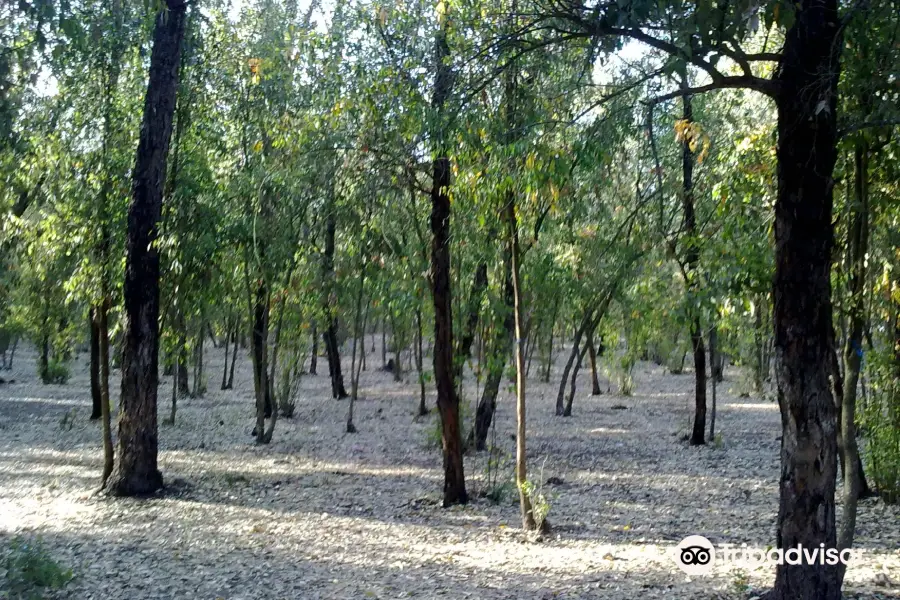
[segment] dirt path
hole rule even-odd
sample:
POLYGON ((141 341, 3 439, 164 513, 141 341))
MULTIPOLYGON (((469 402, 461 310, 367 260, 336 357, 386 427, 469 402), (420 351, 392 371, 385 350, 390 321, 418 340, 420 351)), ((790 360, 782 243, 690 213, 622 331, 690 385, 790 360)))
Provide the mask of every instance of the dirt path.
MULTIPOLYGON (((741 569, 718 563, 712 576, 689 579, 672 562, 673 547, 688 534, 702 534, 714 542, 765 547, 773 542, 776 511, 780 422, 775 403, 733 395, 738 374, 732 371, 721 389, 718 425, 722 443, 694 449, 679 439, 688 432, 692 375, 663 375, 661 366, 639 364, 634 397, 589 396, 588 374, 583 371, 572 419, 553 417, 556 384, 528 383, 530 471, 535 482, 557 476, 563 484, 543 486, 550 499, 553 532, 537 543, 520 534, 514 493, 497 506, 477 495, 485 490, 486 455, 467 457, 466 474, 474 501, 465 508, 439 509, 440 454, 428 444, 433 418, 414 420, 417 384, 395 384, 388 373, 370 370, 378 354, 371 355, 356 411, 357 435, 344 434, 347 404, 328 398, 327 374, 306 378, 294 419, 279 421, 271 446, 252 445, 252 385, 248 364, 239 365, 235 391, 218 392, 222 355, 213 349, 206 358, 211 390, 203 399, 181 401, 176 426, 161 426, 161 468, 170 489, 160 497, 141 501, 104 499, 92 495, 100 470, 99 425, 87 421, 90 407, 85 356, 77 363, 72 381, 67 386, 43 386, 35 381, 34 356, 24 349, 16 356, 15 384, 0 386, 0 535, 39 533, 58 560, 74 569, 78 577, 54 597, 82 600, 260 600, 334 598, 540 598, 746 598, 772 582, 773 568, 741 569)), ((869 499, 861 505, 857 542, 867 551, 847 572, 849 598, 899 598, 900 590, 900 509, 869 499)), ((509 458, 514 453, 512 396, 505 390, 499 405, 495 442, 509 458)), ((160 415, 167 415, 171 378, 162 378, 160 415)), ((468 402, 477 396, 473 385, 465 390, 468 402)))

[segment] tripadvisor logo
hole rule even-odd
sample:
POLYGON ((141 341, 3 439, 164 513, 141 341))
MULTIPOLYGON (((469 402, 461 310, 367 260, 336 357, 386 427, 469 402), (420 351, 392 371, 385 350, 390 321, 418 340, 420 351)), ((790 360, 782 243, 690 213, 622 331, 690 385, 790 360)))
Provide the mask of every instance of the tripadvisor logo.
POLYGON ((702 536, 693 535, 687 537, 679 543, 674 553, 674 561, 680 569, 689 575, 704 575, 710 573, 718 555, 721 562, 749 568, 754 568, 765 564, 778 565, 848 565, 864 550, 826 548, 824 544, 810 548, 800 545, 788 549, 776 548, 767 549, 751 548, 746 544, 721 544, 717 550, 709 540, 702 536))

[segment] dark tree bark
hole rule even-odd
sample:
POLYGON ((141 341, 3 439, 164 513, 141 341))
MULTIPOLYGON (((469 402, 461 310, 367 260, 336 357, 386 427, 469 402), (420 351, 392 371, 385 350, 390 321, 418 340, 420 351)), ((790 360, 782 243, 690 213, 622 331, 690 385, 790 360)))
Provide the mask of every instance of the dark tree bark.
POLYGON ((90 416, 90 420, 96 420, 101 418, 102 414, 102 405, 100 385, 100 336, 95 307, 91 307, 89 311, 90 331, 90 385, 92 401, 92 411, 90 416))
POLYGON ((487 439, 496 409, 496 403, 507 360, 513 349, 513 337, 515 324, 514 305, 515 300, 510 251, 504 251, 503 319, 502 326, 493 328, 488 346, 487 363, 488 370, 482 395, 476 410, 475 426, 469 443, 474 445, 476 451, 486 450, 487 439))
POLYGON ((314 321, 311 327, 311 336, 312 340, 311 347, 311 356, 309 372, 312 375, 317 375, 318 342, 318 335, 317 326, 314 321))
MULTIPOLYGON (((778 194, 775 210, 776 267, 774 283, 775 369, 782 423, 780 499, 777 526, 777 548, 836 547, 835 492, 837 461, 837 428, 836 409, 829 384, 829 365, 832 346, 831 260, 833 239, 833 170, 836 158, 837 90, 841 37, 837 0, 810 0, 798 6, 794 25, 788 30, 775 79, 779 87, 776 102, 778 113, 778 194)), ((829 565, 784 565, 778 565, 771 598, 782 600, 839 600, 841 596, 838 567, 829 565)))
POLYGON ((265 420, 269 418, 275 419, 277 412, 272 405, 271 386, 268 375, 268 355, 269 321, 270 313, 268 288, 264 281, 258 281, 253 297, 253 315, 251 336, 251 352, 254 382, 256 413, 256 424, 254 431, 257 443, 264 444, 269 442, 271 438, 267 438, 265 420))
POLYGON ((565 408, 565 387, 574 364, 579 355, 579 350, 581 343, 581 339, 586 331, 591 326, 593 319, 593 312, 589 311, 584 316, 581 322, 575 331, 572 350, 564 368, 562 377, 557 396, 556 407, 556 416, 563 416, 565 408))
POLYGON ((426 403, 426 390, 425 379, 423 369, 424 355, 423 341, 424 335, 423 326, 422 311, 421 306, 417 303, 416 312, 416 344, 415 355, 416 365, 420 390, 420 400, 418 410, 418 416, 426 416, 429 412, 426 403))
MULTIPOLYGON (((432 166, 431 213, 430 223, 432 236, 431 261, 431 280, 435 319, 433 363, 437 393, 437 403, 441 418, 444 474, 443 507, 467 503, 468 497, 466 489, 463 464, 461 430, 459 415, 459 401, 454 380, 450 243, 450 221, 451 211, 449 189, 451 182, 451 167, 443 138, 445 124, 440 123, 437 127, 435 155, 432 166)), ((442 121, 445 105, 452 91, 453 76, 449 62, 448 27, 446 17, 435 36, 435 78, 432 105, 442 121)))
POLYGON ((100 490, 104 489, 114 468, 114 450, 112 438, 112 431, 110 407, 109 382, 109 344, 108 319, 109 301, 104 301, 94 307, 93 314, 98 332, 98 388, 100 396, 102 439, 104 463, 101 477, 100 490))
POLYGON ((229 345, 232 333, 230 318, 226 318, 225 325, 224 348, 224 358, 222 379, 220 389, 224 390, 228 389, 228 382, 227 378, 228 374, 229 356, 229 345))
POLYGON ((337 337, 338 325, 336 291, 334 287, 334 263, 336 220, 334 212, 334 203, 332 197, 326 222, 325 245, 323 260, 323 279, 327 282, 325 286, 325 299, 326 328, 323 334, 323 340, 325 344, 332 390, 332 398, 337 399, 343 399, 348 397, 343 380, 339 346, 337 337))
POLYGON ((570 388, 569 393, 566 399, 564 408, 562 414, 563 417, 570 417, 572 413, 573 402, 577 387, 577 377, 583 362, 584 357, 587 352, 590 343, 589 336, 587 342, 583 345, 578 353, 577 359, 575 362, 570 379, 570 388))
POLYGON ((236 318, 233 338, 232 342, 233 342, 231 362, 228 381, 226 389, 233 389, 236 360, 239 346, 239 339, 241 328, 241 324, 242 320, 239 313, 236 318))
MULTIPOLYGON (((684 264, 682 268, 691 310, 694 314, 691 323, 691 342, 694 360, 695 382, 695 409, 692 434, 690 440, 691 445, 705 445, 706 419, 706 356, 699 312, 696 300, 699 274, 698 269, 699 256, 693 185, 693 169, 694 161, 688 138, 684 139, 682 145, 682 159, 683 191, 682 195, 683 225, 685 240, 684 264)), ((690 95, 683 95, 683 120, 689 123, 692 121, 692 100, 690 95)), ((682 74, 682 88, 688 88, 687 74, 682 74)))
POLYGON ((157 407, 158 369, 159 261, 156 244, 176 96, 181 48, 185 29, 186 3, 179 0, 167 0, 165 9, 157 16, 143 118, 133 175, 132 198, 128 215, 125 279, 123 291, 125 324, 121 370, 122 382, 118 428, 118 462, 106 485, 110 493, 121 496, 134 496, 151 494, 162 487, 163 479, 157 465, 158 441, 157 407))

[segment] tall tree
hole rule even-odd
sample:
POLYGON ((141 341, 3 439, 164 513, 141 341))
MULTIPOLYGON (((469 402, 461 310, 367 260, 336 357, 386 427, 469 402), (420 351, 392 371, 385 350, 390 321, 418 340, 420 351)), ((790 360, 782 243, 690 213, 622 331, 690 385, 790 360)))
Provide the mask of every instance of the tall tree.
POLYGON ((444 468, 443 505, 466 504, 468 499, 465 483, 459 410, 459 398, 454 380, 452 298, 450 264, 450 228, 451 206, 450 200, 451 166, 447 143, 446 104, 452 92, 454 75, 452 71, 449 42, 449 6, 444 0, 440 0, 437 7, 439 21, 434 43, 434 77, 432 106, 437 124, 433 133, 433 148, 431 200, 431 280, 435 319, 433 362, 437 395, 437 402, 442 424, 442 445, 444 468))
POLYGON ((182 0, 168 0, 156 18, 142 125, 133 174, 132 196, 128 218, 126 267, 124 287, 125 330, 121 369, 122 381, 118 427, 118 462, 106 485, 110 493, 121 496, 135 496, 151 494, 162 487, 163 479, 157 465, 158 441, 157 408, 159 329, 159 257, 155 244, 161 212, 169 145, 176 98, 182 41, 184 37, 187 3, 182 0))

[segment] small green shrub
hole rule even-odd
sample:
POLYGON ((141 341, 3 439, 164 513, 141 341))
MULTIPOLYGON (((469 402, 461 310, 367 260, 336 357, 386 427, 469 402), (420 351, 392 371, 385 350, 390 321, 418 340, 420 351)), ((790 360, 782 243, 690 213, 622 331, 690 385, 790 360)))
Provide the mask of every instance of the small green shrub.
POLYGON ((749 577, 742 569, 735 569, 731 571, 732 579, 732 587, 736 594, 745 594, 751 589, 749 577))
POLYGON ((66 384, 71 376, 67 365, 61 361, 51 360, 48 364, 46 368, 41 370, 39 374, 43 383, 46 384, 66 384))
POLYGON ((5 577, 0 593, 0 597, 12 600, 38 600, 44 597, 44 591, 50 589, 59 589, 65 586, 73 577, 72 571, 59 565, 44 547, 40 538, 29 539, 15 536, 10 542, 5 557, 5 577))
POLYGON ((532 515, 534 516, 535 522, 539 531, 543 530, 546 519, 549 514, 551 507, 550 499, 543 493, 542 485, 536 485, 530 480, 522 483, 522 490, 531 502, 532 510, 532 515))

